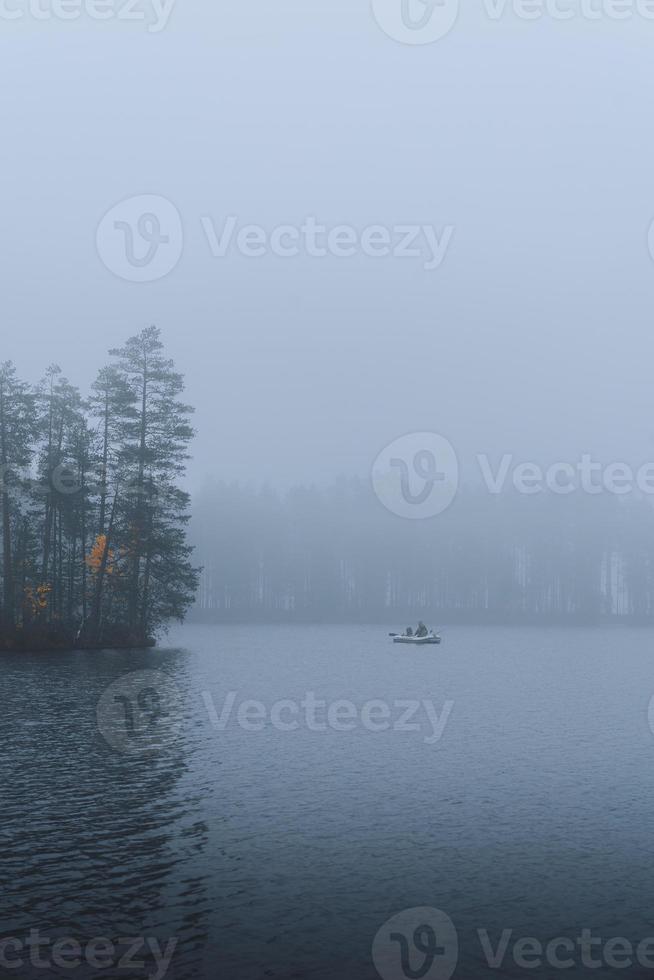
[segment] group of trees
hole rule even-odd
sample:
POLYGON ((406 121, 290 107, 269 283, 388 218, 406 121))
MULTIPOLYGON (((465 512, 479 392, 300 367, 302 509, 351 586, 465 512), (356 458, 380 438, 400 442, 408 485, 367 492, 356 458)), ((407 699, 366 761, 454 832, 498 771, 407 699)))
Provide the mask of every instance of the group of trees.
POLYGON ((328 490, 296 489, 284 495, 218 483, 206 487, 196 498, 192 531, 203 570, 195 615, 208 620, 353 621, 385 621, 401 627, 422 617, 432 622, 596 622, 609 619, 645 622, 654 618, 654 510, 646 500, 623 500, 611 495, 531 496, 464 490, 447 512, 429 521, 407 521, 387 513, 365 483, 344 481, 328 490))
POLYGON ((51 366, 35 388, 20 380, 11 361, 0 364, 0 504, 2 537, 0 647, 147 645, 170 618, 182 619, 194 598, 198 573, 191 565, 191 549, 186 541, 189 497, 178 485, 193 432, 189 420, 192 409, 180 400, 184 382, 165 355, 158 330, 152 326, 110 352, 111 362, 99 372, 86 399, 64 376, 58 366, 51 366))
POLYGON ((170 619, 184 619, 200 584, 196 615, 209 620, 387 621, 401 627, 419 617, 445 621, 597 621, 608 619, 648 622, 654 618, 654 510, 648 501, 602 495, 538 496, 462 491, 448 512, 428 521, 407 521, 387 513, 364 482, 343 480, 327 490, 296 488, 283 495, 220 483, 209 484, 197 495, 191 532, 203 571, 194 568, 187 536, 190 498, 179 486, 191 437, 191 408, 181 400, 184 382, 164 353, 158 330, 152 326, 113 351, 85 397, 52 365, 36 387, 21 381, 10 361, 0 365, 0 648, 147 646, 170 619))

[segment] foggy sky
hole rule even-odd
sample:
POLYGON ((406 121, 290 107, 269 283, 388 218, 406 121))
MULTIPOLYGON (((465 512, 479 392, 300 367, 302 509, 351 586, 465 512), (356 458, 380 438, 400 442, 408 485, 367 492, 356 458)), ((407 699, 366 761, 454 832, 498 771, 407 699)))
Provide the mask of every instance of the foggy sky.
POLYGON ((178 1, 165 30, 150 34, 142 22, 0 21, 3 205, 0 239, 3 271, 3 341, 1 352, 31 382, 54 360, 85 390, 110 347, 153 322, 162 329, 167 348, 185 374, 199 432, 191 474, 285 485, 353 473, 365 476, 381 448, 405 432, 435 430, 452 441, 463 464, 475 453, 512 454, 527 460, 577 459, 582 452, 636 463, 654 457, 654 265, 647 248, 648 227, 654 216, 654 136, 651 125, 654 24, 637 17, 622 22, 488 20, 479 4, 467 4, 451 34, 431 45, 405 46, 387 37, 373 20, 368 0, 178 1), (219 229, 228 215, 270 228, 315 217, 324 224, 455 226, 443 266, 428 272, 419 260, 387 258, 212 257, 200 220, 209 215, 219 229), (124 282, 101 264, 94 242, 99 221, 116 202, 140 194, 160 194, 175 204, 184 220, 184 252, 174 272, 154 283, 124 282))

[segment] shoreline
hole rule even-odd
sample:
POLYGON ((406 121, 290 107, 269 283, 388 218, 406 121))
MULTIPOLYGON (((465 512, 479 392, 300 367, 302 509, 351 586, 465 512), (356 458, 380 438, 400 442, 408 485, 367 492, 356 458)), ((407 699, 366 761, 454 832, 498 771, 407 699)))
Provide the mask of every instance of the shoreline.
POLYGON ((153 637, 124 639, 105 637, 99 642, 81 642, 65 637, 15 636, 5 639, 0 633, 0 653, 47 653, 94 652, 102 650, 141 650, 154 648, 158 643, 153 637))

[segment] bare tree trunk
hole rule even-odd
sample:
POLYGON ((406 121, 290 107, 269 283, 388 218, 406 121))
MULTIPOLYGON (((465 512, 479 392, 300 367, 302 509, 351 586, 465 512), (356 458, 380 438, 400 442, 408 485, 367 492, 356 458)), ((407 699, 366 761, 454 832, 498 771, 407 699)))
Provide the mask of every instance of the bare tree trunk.
POLYGON ((80 531, 81 537, 81 565, 82 619, 83 625, 86 621, 87 615, 87 572, 86 557, 87 551, 86 528, 86 491, 85 478, 86 474, 84 464, 82 462, 81 471, 81 489, 82 493, 81 504, 80 531))
POLYGON ((118 497, 117 491, 113 501, 109 524, 105 538, 105 543, 101 560, 97 573, 93 600, 90 617, 90 626, 86 638, 93 643, 97 643, 101 618, 102 598, 105 577, 110 550, 110 544, 114 526, 118 497))
POLYGON ((2 482, 2 492, 1 496, 2 506, 3 552, 3 621, 6 630, 13 630, 15 626, 14 590, 12 558, 11 535, 10 502, 7 484, 7 454, 5 400, 4 388, 0 388, 0 461, 2 468, 0 475, 2 482))
POLYGON ((137 496, 136 514, 134 532, 134 553, 132 561, 129 603, 129 624, 132 631, 137 626, 139 603, 139 584, 143 543, 143 490, 145 467, 147 424, 148 368, 147 357, 144 361, 141 406, 139 455, 138 459, 137 496))
POLYGON ((107 487, 108 455, 109 443, 109 390, 105 391, 104 423, 103 444, 101 478, 100 512, 99 517, 99 526, 98 535, 104 534, 106 515, 107 487))

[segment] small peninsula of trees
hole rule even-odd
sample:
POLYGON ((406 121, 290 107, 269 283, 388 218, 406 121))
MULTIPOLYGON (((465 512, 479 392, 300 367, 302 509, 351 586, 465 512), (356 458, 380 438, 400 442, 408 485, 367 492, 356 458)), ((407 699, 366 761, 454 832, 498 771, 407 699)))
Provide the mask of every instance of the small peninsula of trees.
POLYGON ((188 421, 193 410, 180 400, 184 380, 164 354, 158 328, 149 327, 110 353, 111 363, 99 371, 87 398, 53 364, 39 385, 32 387, 19 379, 12 362, 0 363, 0 514, 2 541, 1 568, 0 649, 36 650, 65 648, 134 647, 151 645, 170 619, 183 619, 196 594, 198 571, 191 565, 191 548, 186 541, 190 497, 177 484, 184 472, 188 446, 194 432, 188 421))

